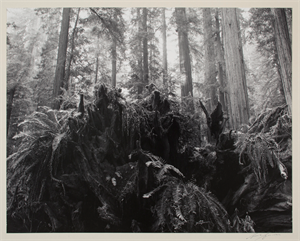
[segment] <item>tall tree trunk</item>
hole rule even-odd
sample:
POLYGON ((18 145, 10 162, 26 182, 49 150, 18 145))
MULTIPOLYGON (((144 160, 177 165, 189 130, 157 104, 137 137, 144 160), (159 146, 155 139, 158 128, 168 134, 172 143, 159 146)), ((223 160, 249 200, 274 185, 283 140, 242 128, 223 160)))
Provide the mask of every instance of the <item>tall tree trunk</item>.
MULTIPOLYGON (((285 94, 284 92, 284 88, 283 84, 281 71, 280 64, 279 60, 278 55, 276 55, 274 56, 274 60, 276 63, 276 71, 278 75, 279 76, 277 86, 278 84, 279 91, 283 98, 286 104, 285 94)), ((275 37, 275 18, 274 16, 274 21, 272 21, 272 26, 274 30, 274 43, 276 51, 277 53, 277 49, 275 37)), ((272 10, 270 10, 271 12, 272 14, 272 10)))
POLYGON ((281 8, 272 8, 272 12, 275 18, 275 39, 278 56, 280 67, 280 71, 286 102, 288 106, 289 113, 292 114, 292 60, 291 43, 288 28, 286 17, 285 10, 281 8))
MULTIPOLYGON (((177 27, 178 38, 179 54, 179 64, 180 72, 181 74, 185 74, 184 61, 184 54, 183 49, 184 41, 183 37, 184 25, 183 27, 184 23, 183 24, 184 19, 183 19, 185 15, 183 17, 183 10, 178 8, 175 8, 175 12, 177 27)), ((185 9, 184 10, 185 12, 185 9)))
POLYGON ((220 31, 219 16, 219 12, 217 8, 216 11, 215 15, 216 25, 216 46, 217 60, 218 78, 220 86, 219 89, 219 98, 223 108, 223 111, 227 112, 227 107, 228 103, 225 90, 226 86, 225 64, 223 47, 222 46, 220 35, 221 29, 220 31))
POLYGON ((117 70, 116 66, 117 60, 117 50, 116 52, 117 45, 116 40, 117 39, 113 38, 112 48, 111 53, 112 51, 112 86, 115 87, 116 87, 116 74, 117 70))
POLYGON ((77 25, 79 18, 80 8, 78 8, 78 10, 77 14, 76 19, 73 30, 72 29, 71 42, 71 48, 70 55, 68 60, 66 72, 65 77, 64 87, 67 91, 69 87, 70 71, 74 55, 75 43, 76 34, 77 30, 77 25))
MULTIPOLYGON (((152 66, 153 62, 153 47, 152 49, 153 43, 153 37, 152 40, 151 38, 149 42, 148 40, 148 83, 151 83, 153 80, 153 74, 152 70, 153 70, 152 66)), ((148 20, 147 33, 148 31, 148 26, 152 26, 151 19, 152 18, 146 20, 148 20)), ((148 36, 148 33, 147 34, 148 36)))
MULTIPOLYGON (((179 50, 180 68, 180 72, 185 79, 183 83, 181 85, 181 97, 193 96, 193 91, 191 65, 190 55, 189 51, 188 30, 188 23, 187 21, 185 8, 175 8, 175 11, 177 27, 178 36, 179 50)), ((194 107, 192 99, 190 99, 186 103, 190 111, 194 111, 194 107)), ((185 99, 184 97, 183 100, 185 99)))
POLYGON ((166 25, 165 12, 165 8, 163 8, 162 11, 162 29, 163 47, 163 84, 166 84, 168 77, 168 70, 167 53, 167 42, 166 25))
POLYGON ((280 93, 284 99, 285 100, 285 104, 286 102, 284 90, 284 88, 283 84, 281 71, 279 61, 277 58, 276 63, 277 61, 276 71, 279 77, 278 79, 279 79, 277 84, 278 84, 279 89, 280 93))
POLYGON ((152 49, 153 43, 153 39, 151 39, 149 45, 149 52, 150 50, 149 57, 149 62, 148 66, 149 72, 148 80, 149 84, 151 82, 153 82, 153 71, 152 71, 154 66, 153 61, 153 47, 152 49))
POLYGON ((205 61, 204 62, 205 82, 208 87, 208 92, 209 102, 208 109, 209 113, 211 113, 217 105, 218 101, 217 90, 216 69, 215 63, 214 36, 213 30, 212 27, 212 21, 211 12, 210 8, 204 8, 203 10, 204 26, 204 45, 205 53, 204 57, 205 61))
POLYGON ((245 71, 241 39, 236 11, 236 9, 232 8, 222 8, 223 31, 224 43, 225 54, 226 74, 228 82, 229 87, 230 109, 230 120, 231 126, 235 129, 239 128, 240 125, 248 123, 249 115, 249 106, 247 89, 245 71))
MULTIPOLYGON (((116 82, 117 66, 117 40, 114 36, 110 36, 112 37, 112 47, 111 51, 112 55, 112 86, 115 87, 116 87, 116 82)), ((117 24, 117 12, 115 8, 114 11, 114 20, 117 24)))
POLYGON ((61 93, 61 89, 60 89, 63 85, 65 73, 66 54, 67 50, 68 38, 68 34, 70 15, 70 8, 65 8, 63 9, 62 20, 61 29, 59 38, 59 42, 57 60, 57 64, 55 73, 55 77, 53 87, 53 97, 52 108, 55 109, 59 109, 60 107, 60 101, 56 99, 61 93))
MULTIPOLYGON (((140 38, 138 41, 138 71, 139 71, 138 75, 139 79, 138 88, 138 94, 141 94, 143 90, 143 58, 142 45, 142 41, 140 38)), ((137 8, 137 12, 138 26, 138 30, 139 36, 141 39, 142 33, 142 26, 141 13, 141 8, 137 8)))
POLYGON ((143 23, 142 21, 143 29, 143 85, 147 85, 149 81, 149 74, 148 57, 148 46, 147 21, 148 10, 147 8, 143 8, 143 23))

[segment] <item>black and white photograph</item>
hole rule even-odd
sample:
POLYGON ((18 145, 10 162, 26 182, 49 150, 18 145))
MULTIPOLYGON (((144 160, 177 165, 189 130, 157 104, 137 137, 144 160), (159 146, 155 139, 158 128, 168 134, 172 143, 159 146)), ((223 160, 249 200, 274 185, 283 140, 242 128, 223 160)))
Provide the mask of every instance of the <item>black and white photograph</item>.
POLYGON ((103 7, 90 7, 16 7, 6 8, 6 184, 6 233, 145 233, 247 233, 255 240, 276 234, 293 234, 293 205, 292 98, 292 63, 294 12, 292 7, 193 7, 103 7))

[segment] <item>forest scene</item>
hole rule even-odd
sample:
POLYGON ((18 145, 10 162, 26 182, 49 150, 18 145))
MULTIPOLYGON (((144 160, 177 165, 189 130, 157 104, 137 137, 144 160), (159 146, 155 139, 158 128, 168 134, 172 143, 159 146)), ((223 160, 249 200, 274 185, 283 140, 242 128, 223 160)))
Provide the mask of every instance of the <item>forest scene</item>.
POLYGON ((292 64, 292 9, 288 8, 128 8, 91 8, 8 8, 6 28, 7 83, 6 108, 7 126, 6 147, 6 233, 95 232, 200 233, 292 233, 292 64))

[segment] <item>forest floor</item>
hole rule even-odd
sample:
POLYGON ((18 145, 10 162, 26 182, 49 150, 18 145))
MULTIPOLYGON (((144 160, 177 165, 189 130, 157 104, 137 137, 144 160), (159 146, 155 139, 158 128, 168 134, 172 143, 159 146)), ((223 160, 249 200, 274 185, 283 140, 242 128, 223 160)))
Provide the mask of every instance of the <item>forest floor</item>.
POLYGON ((87 104, 79 111, 75 108, 56 110, 44 107, 33 113, 22 123, 23 131, 14 138, 18 141, 17 150, 7 158, 7 232, 211 232, 292 232, 292 120, 285 105, 274 108, 263 113, 243 132, 233 130, 220 133, 218 145, 203 142, 198 117, 181 112, 179 103, 168 98, 157 91, 137 103, 127 103, 118 90, 101 85, 93 103, 87 104))

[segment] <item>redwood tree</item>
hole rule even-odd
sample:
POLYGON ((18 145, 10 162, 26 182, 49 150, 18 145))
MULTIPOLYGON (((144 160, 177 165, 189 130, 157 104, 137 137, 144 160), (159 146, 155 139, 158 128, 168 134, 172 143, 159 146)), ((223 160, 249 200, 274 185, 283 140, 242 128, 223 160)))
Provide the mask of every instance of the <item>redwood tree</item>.
POLYGON ((80 10, 80 8, 78 8, 78 11, 76 17, 75 23, 73 28, 71 37, 70 41, 71 46, 70 55, 68 60, 66 72, 65 77, 65 81, 64 85, 65 89, 67 89, 69 88, 70 74, 71 67, 74 56, 75 45, 75 41, 77 30, 77 26, 79 18, 80 10))
POLYGON ((166 25, 165 12, 165 8, 163 8, 162 11, 162 30, 163 48, 163 83, 166 84, 167 78, 168 67, 167 58, 167 44, 166 25))
MULTIPOLYGON (((141 94, 143 90, 143 83, 142 85, 143 77, 143 62, 142 45, 142 41, 140 37, 138 40, 138 43, 137 59, 138 71, 139 82, 138 87, 138 94, 141 94)), ((141 12, 141 8, 137 8, 137 12, 138 28, 138 36, 142 35, 142 27, 141 12)))
POLYGON ((222 105, 224 111, 227 112, 227 107, 228 103, 226 91, 225 90, 226 84, 225 63, 224 56, 224 52, 221 40, 220 34, 221 30, 220 31, 219 15, 219 11, 217 8, 215 13, 216 29, 216 50, 217 68, 219 85, 219 98, 222 105))
MULTIPOLYGON (((185 79, 183 83, 181 83, 181 95, 182 97, 193 96, 193 91, 192 74, 191 67, 190 52, 189 48, 188 31, 188 23, 186 15, 186 11, 185 8, 175 8, 175 13, 177 26, 178 38, 179 52, 180 68, 180 72, 185 79)), ((189 106, 192 111, 194 107, 192 101, 189 101, 188 106, 189 106)))
POLYGON ((283 8, 273 8, 272 13, 274 14, 275 20, 274 26, 275 32, 275 39, 278 56, 280 68, 280 73, 284 91, 285 98, 288 105, 289 113, 292 114, 292 62, 291 43, 285 11, 283 8))
MULTIPOLYGON (((115 87, 116 85, 116 81, 117 67, 116 69, 117 61, 117 40, 115 36, 112 36, 112 46, 111 50, 112 58, 112 86, 115 87)), ((114 20, 117 24, 117 11, 118 10, 114 9, 114 20)))
POLYGON ((143 39, 142 44, 143 42, 143 85, 149 84, 148 83, 149 72, 148 61, 148 44, 147 27, 147 22, 148 10, 147 8, 143 8, 143 18, 142 22, 143 34, 143 39))
POLYGON ((242 47, 241 37, 239 33, 239 24, 237 16, 236 8, 222 8, 222 17, 224 45, 225 56, 226 72, 227 79, 229 88, 230 108, 230 121, 232 128, 237 129, 242 124, 248 123, 249 117, 249 105, 245 72, 245 66, 242 47))
POLYGON ((204 51, 205 49, 204 62, 205 82, 208 87, 207 92, 208 90, 207 96, 209 99, 208 111, 211 113, 214 108, 216 107, 218 102, 217 89, 216 70, 215 61, 214 36, 212 26, 212 22, 211 9, 209 8, 205 8, 203 9, 204 29, 204 51))
POLYGON ((55 77, 53 87, 53 101, 52 105, 53 109, 59 109, 60 107, 60 103, 57 99, 57 98, 61 93, 61 89, 60 89, 63 85, 65 74, 66 55, 67 51, 68 39, 68 34, 70 15, 70 8, 64 8, 63 10, 61 28, 59 39, 58 53, 57 58, 57 64, 55 73, 55 77))

